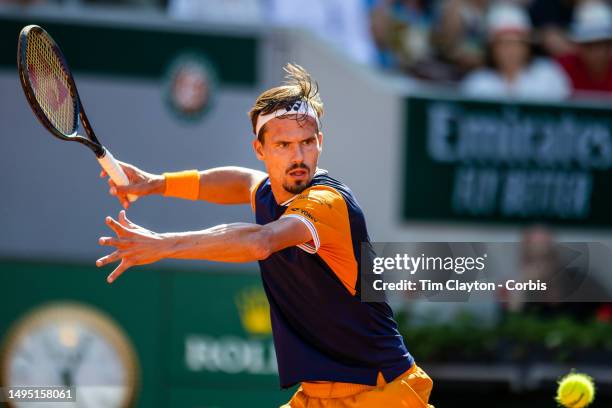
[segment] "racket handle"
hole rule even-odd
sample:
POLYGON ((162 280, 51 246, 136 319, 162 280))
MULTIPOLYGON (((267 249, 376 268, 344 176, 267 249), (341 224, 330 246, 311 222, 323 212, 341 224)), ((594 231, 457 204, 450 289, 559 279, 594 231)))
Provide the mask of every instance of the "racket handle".
MULTIPOLYGON (((109 176, 117 185, 122 186, 129 184, 129 180, 116 160, 109 150, 105 148, 105 153, 102 157, 98 157, 98 161, 103 169, 104 169, 109 176)), ((128 194, 127 198, 128 198, 130 202, 134 202, 138 197, 138 195, 128 194)))

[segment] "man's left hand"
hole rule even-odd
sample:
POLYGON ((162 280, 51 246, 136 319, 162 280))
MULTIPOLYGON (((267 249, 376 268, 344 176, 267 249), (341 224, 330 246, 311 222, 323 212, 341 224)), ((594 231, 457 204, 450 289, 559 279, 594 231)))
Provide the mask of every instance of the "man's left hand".
POLYGON ((111 283, 119 276, 128 269, 133 266, 148 264, 155 262, 163 258, 165 242, 163 236, 159 234, 139 226, 128 220, 123 210, 119 213, 118 222, 111 217, 106 217, 106 222, 110 229, 114 231, 117 237, 99 237, 99 244, 105 246, 112 246, 116 248, 114 252, 101 258, 96 261, 96 266, 101 267, 113 262, 120 261, 120 263, 107 278, 107 282, 111 283))

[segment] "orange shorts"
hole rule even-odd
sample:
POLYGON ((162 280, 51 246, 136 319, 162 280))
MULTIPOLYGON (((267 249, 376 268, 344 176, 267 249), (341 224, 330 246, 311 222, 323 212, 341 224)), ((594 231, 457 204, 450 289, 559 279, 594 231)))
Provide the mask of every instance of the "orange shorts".
POLYGON ((430 377, 420 368, 415 363, 411 368, 391 382, 387 384, 380 372, 376 386, 336 382, 303 382, 290 401, 280 408, 377 408, 381 407, 388 408, 400 407, 407 408, 435 408, 428 403, 433 383, 430 377))

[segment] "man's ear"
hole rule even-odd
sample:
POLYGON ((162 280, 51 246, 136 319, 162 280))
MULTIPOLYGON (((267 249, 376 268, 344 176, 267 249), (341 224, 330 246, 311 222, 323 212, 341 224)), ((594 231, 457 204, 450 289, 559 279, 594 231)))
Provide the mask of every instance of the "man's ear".
POLYGON ((263 161, 264 159, 263 146, 261 142, 260 143, 259 138, 255 138, 252 143, 252 146, 256 156, 258 160, 263 161))
POLYGON ((323 146, 323 133, 319 131, 317 135, 318 142, 319 146, 319 150, 321 151, 323 146))

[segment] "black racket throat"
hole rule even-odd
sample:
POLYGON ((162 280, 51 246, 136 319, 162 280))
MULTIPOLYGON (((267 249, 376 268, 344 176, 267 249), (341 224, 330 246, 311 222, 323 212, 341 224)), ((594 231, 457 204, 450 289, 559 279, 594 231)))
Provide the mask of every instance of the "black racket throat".
POLYGON ((52 134, 59 139, 64 141, 77 142, 87 147, 92 150, 96 157, 101 158, 105 155, 106 151, 104 147, 100 144, 91 140, 86 137, 77 134, 69 136, 64 135, 60 133, 51 131, 52 134))
POLYGON ((88 119, 86 115, 82 104, 78 95, 78 91, 76 91, 76 85, 74 90, 77 92, 77 96, 80 108, 79 116, 82 126, 88 138, 79 136, 81 142, 91 149, 95 153, 96 157, 101 158, 105 155, 106 151, 102 144, 98 140, 88 119))
POLYGON ((99 144, 95 143, 85 137, 79 136, 63 138, 61 139, 66 140, 78 142, 86 146, 93 151, 97 158, 102 158, 106 153, 105 148, 99 144))

